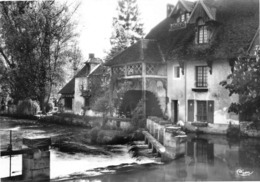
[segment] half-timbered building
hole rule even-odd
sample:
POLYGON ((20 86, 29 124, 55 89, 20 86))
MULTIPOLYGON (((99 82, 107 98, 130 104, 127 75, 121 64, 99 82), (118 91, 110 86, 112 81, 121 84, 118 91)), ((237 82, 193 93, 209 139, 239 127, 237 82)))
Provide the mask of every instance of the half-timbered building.
MULTIPOLYGON (((234 63, 240 50, 248 50, 254 37, 259 25, 259 0, 199 0, 194 2, 190 2, 185 0, 179 0, 175 6, 168 6, 167 13, 167 17, 150 31, 145 38, 116 56, 107 63, 112 67, 112 73, 120 72, 118 79, 129 80, 136 82, 138 79, 140 84, 133 84, 132 90, 149 91, 153 93, 159 101, 162 114, 171 118, 172 122, 176 122, 180 120, 192 122, 198 121, 212 123, 225 124, 239 120, 239 116, 234 113, 228 112, 228 108, 232 102, 238 102, 240 98, 236 95, 229 96, 229 91, 222 87, 219 83, 227 78, 232 71, 234 63)), ((146 103, 146 107, 154 107, 147 103, 150 100, 143 94, 146 103)))

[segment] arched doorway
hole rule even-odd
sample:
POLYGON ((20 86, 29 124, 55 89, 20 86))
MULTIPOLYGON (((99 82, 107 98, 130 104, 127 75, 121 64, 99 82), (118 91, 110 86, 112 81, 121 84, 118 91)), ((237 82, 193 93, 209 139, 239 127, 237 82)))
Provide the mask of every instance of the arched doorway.
MULTIPOLYGON (((134 110, 142 98, 143 92, 142 90, 130 90, 125 93, 121 104, 119 108, 119 114, 122 115, 126 116, 127 118, 131 118, 134 110)), ((159 101, 155 94, 149 91, 145 91, 146 93, 146 116, 155 116, 162 117, 163 115, 159 102, 159 101)))

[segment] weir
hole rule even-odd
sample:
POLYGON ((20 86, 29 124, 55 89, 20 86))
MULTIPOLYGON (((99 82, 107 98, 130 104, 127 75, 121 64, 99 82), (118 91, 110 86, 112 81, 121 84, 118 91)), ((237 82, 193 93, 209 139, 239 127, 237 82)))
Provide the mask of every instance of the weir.
POLYGON ((186 149, 186 145, 187 135, 179 129, 181 129, 181 128, 177 126, 172 125, 171 123, 160 120, 158 120, 158 118, 151 117, 147 119, 146 127, 148 131, 143 131, 142 133, 144 134, 145 138, 145 143, 149 145, 148 146, 150 149, 151 147, 153 152, 158 153, 159 156, 161 156, 161 161, 163 162, 167 162, 175 159, 181 156, 184 156, 186 149))

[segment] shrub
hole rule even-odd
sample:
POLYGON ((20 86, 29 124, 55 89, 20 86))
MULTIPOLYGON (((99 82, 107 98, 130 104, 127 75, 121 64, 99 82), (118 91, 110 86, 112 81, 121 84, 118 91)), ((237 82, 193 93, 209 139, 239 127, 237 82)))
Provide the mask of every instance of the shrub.
POLYGON ((109 111, 109 92, 106 92, 103 96, 98 98, 95 102, 92 108, 94 111, 106 113, 109 111))
POLYGON ((90 137, 91 143, 95 144, 96 142, 97 144, 97 140, 99 131, 100 131, 102 130, 98 127, 94 127, 96 128, 91 129, 90 133, 90 137))
POLYGON ((227 136, 230 137, 236 137, 234 138, 240 137, 240 128, 237 126, 236 126, 229 124, 229 126, 227 130, 227 136))
POLYGON ((25 115, 29 116, 36 115, 37 113, 40 109, 39 104, 35 101, 30 100, 32 99, 26 99, 18 103, 17 110, 17 114, 20 115, 25 115))

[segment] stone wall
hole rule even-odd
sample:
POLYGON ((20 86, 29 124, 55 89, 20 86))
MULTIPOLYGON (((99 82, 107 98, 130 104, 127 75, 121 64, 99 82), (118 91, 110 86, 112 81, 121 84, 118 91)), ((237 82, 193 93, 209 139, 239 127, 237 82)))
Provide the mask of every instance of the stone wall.
POLYGON ((83 108, 85 104, 85 100, 84 97, 80 96, 82 95, 82 89, 85 89, 87 88, 87 78, 85 77, 81 77, 79 78, 75 78, 75 87, 74 92, 73 109, 73 113, 76 114, 82 114, 83 111, 82 106, 83 108), (85 87, 83 88, 82 88, 82 84, 85 87))
POLYGON ((49 181, 50 177, 50 153, 49 148, 51 144, 51 138, 39 138, 35 139, 31 138, 23 138, 23 145, 27 146, 28 152, 24 153, 22 159, 22 172, 23 178, 25 181, 29 180, 34 181, 49 181))
POLYGON ((185 136, 187 135, 183 135, 180 131, 180 127, 175 126, 171 124, 171 122, 155 117, 150 117, 147 119, 147 123, 146 127, 151 135, 156 139, 162 144, 167 147, 176 147, 177 145, 177 143, 182 143, 182 141, 180 138, 176 139, 176 136, 185 136))
MULTIPOLYGON (((166 161, 174 159, 179 156, 185 154, 186 148, 186 144, 185 144, 187 137, 188 136, 183 133, 185 132, 180 131, 180 127, 175 126, 170 122, 157 117, 149 117, 147 120, 147 124, 146 126, 150 134, 166 148, 165 153, 161 154, 163 159, 161 160, 166 161)), ((149 145, 149 140, 148 143, 149 145)))
POLYGON ((107 119, 106 126, 107 126, 114 129, 119 129, 125 131, 129 131, 133 129, 134 127, 131 121, 131 119, 125 118, 118 118, 108 117, 107 119))
POLYGON ((70 117, 65 117, 53 115, 54 116, 48 116, 40 118, 39 121, 52 123, 59 124, 71 125, 78 126, 91 127, 98 126, 102 126, 103 120, 103 118, 101 117, 90 117, 87 119, 83 117, 74 117, 76 118, 70 117))

